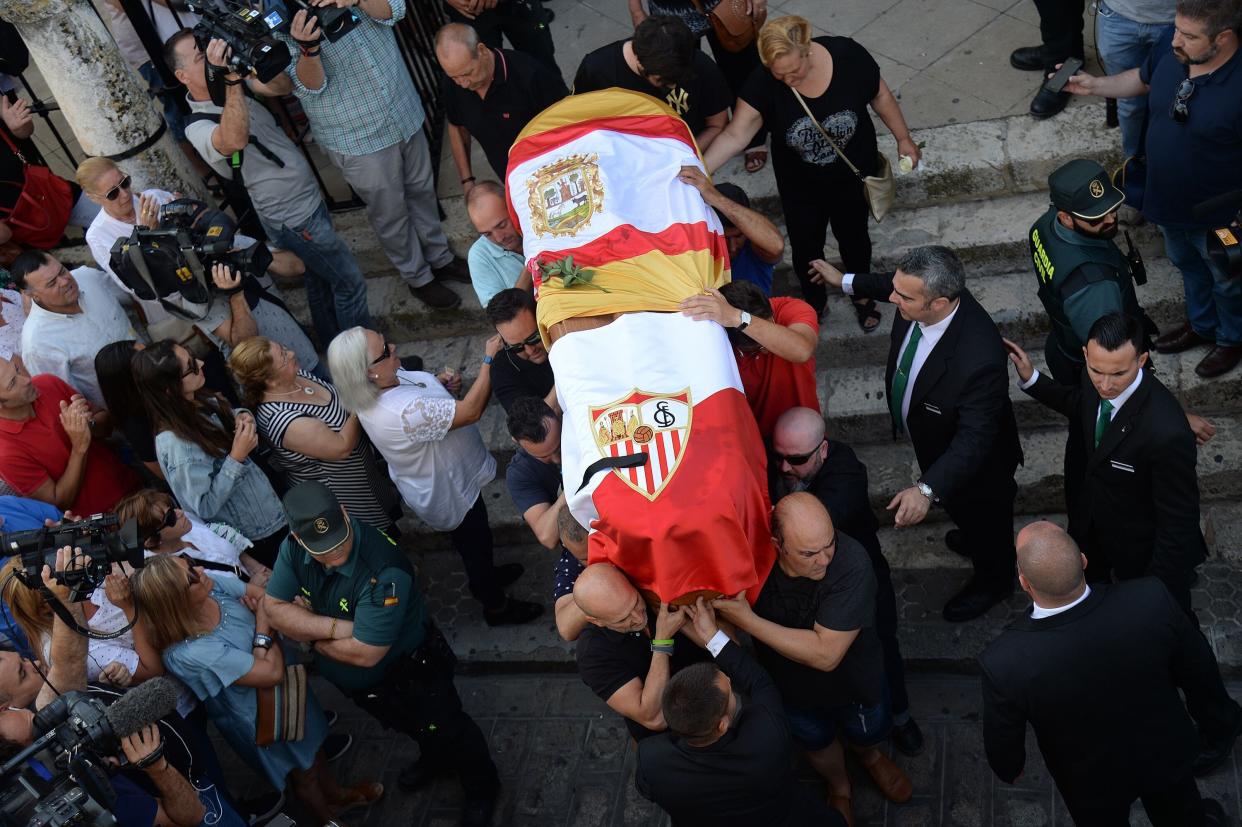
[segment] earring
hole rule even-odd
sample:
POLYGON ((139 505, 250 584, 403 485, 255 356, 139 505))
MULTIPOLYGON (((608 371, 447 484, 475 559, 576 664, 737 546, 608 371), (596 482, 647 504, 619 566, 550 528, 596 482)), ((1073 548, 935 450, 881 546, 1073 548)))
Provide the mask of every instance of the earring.
POLYGON ((378 375, 372 374, 370 375, 369 375, 371 379, 376 379, 378 375))

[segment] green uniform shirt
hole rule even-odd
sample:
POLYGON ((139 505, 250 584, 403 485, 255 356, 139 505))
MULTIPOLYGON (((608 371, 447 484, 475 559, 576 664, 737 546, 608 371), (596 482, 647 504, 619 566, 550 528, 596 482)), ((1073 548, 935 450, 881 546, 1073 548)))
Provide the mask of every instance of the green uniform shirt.
POLYGON ((279 600, 290 602, 299 594, 309 601, 315 614, 354 622, 353 637, 363 643, 391 647, 379 664, 368 668, 346 664, 315 653, 317 671, 344 691, 350 692, 376 685, 393 661, 406 656, 421 645, 425 637, 427 613, 424 601, 413 580, 413 568, 394 542, 379 530, 351 518, 353 549, 344 565, 329 570, 317 562, 290 536, 283 543, 267 587, 267 593, 279 600))

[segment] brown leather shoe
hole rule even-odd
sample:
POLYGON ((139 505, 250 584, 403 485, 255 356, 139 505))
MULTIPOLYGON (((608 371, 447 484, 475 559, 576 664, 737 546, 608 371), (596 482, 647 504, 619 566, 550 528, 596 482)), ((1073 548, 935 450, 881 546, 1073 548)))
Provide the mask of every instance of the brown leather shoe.
POLYGON ((875 761, 865 767, 879 790, 887 799, 895 803, 904 803, 911 798, 913 791, 912 783, 902 770, 888 757, 880 753, 875 761))
POLYGON ((854 827, 854 822, 852 810, 852 805, 850 796, 843 796, 830 794, 828 800, 829 805, 840 813, 843 817, 848 827, 854 827))
POLYGON ((1170 354, 1179 353, 1202 344, 1212 344, 1212 342, 1194 331, 1188 321, 1181 326, 1158 337, 1154 343, 1157 353, 1170 354))
POLYGON ((1213 378, 1218 377, 1230 371, 1237 366, 1242 359, 1242 346, 1224 346, 1216 345, 1208 353, 1198 364, 1195 369, 1196 374, 1203 378, 1213 378))

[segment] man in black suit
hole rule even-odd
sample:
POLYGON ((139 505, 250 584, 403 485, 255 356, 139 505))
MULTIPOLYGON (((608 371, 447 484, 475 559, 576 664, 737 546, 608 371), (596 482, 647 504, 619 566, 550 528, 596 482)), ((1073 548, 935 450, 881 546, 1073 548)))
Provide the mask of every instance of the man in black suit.
POLYGON ((713 608, 700 597, 696 606, 684 607, 716 663, 699 663, 681 670, 669 680, 662 697, 663 716, 670 730, 639 742, 635 782, 638 791, 670 813, 674 826, 709 823, 717 827, 751 827, 756 824, 845 826, 844 818, 794 778, 792 763, 793 745, 778 689, 763 668, 742 648, 718 628, 713 608))
POLYGON ((843 533, 857 540, 869 556, 876 582, 876 631, 883 649, 885 677, 891 696, 893 723, 890 739, 904 755, 915 756, 922 752, 924 739, 916 722, 910 717, 904 665, 897 636, 897 611, 890 566, 883 553, 878 536, 879 523, 870 504, 867 469, 849 445, 827 437, 824 416, 812 408, 796 407, 788 410, 777 419, 773 433, 769 464, 769 490, 771 502, 776 503, 789 493, 805 491, 815 496, 828 511, 834 526, 843 533))
POLYGON ((1141 322, 1120 313, 1109 313, 1092 324, 1083 352, 1087 363, 1078 387, 1068 387, 1037 371, 1019 345, 1005 341, 1024 391, 1045 405, 1066 415, 1070 421, 1065 483, 1070 534, 1088 556, 1087 580, 1097 582, 1153 575, 1159 577, 1186 611, 1191 612, 1190 586, 1194 569, 1208 554, 1199 525, 1200 518, 1196 440, 1179 402, 1149 370, 1144 370, 1148 356, 1141 322))
POLYGON ((954 548, 972 560, 975 571, 963 590, 945 604, 943 617, 956 623, 978 617, 1013 592, 1015 468, 1023 459, 1006 381, 1004 344, 994 323, 964 285, 964 267, 953 252, 942 246, 926 246, 908 252, 893 275, 843 274, 822 260, 812 261, 812 280, 840 287, 851 296, 893 302, 899 310, 892 329, 885 385, 895 433, 909 433, 922 474, 914 484, 898 493, 889 504, 898 528, 921 523, 933 503, 940 503, 961 532, 954 548))
POLYGON ((1158 579, 1146 578, 1089 588, 1082 573, 1087 561, 1064 530, 1050 523, 1037 521, 1020 531, 1017 546, 1019 582, 1034 602, 1030 613, 1009 626, 982 654, 985 748, 990 766, 1001 780, 1013 784, 1024 770, 1026 723, 1032 724, 1044 760, 1076 824, 1098 826, 1127 825, 1133 800, 1141 799, 1152 824, 1185 827, 1227 823, 1219 802, 1201 799, 1193 774, 1201 736, 1231 750, 1242 711, 1227 694, 1209 645, 1158 579))

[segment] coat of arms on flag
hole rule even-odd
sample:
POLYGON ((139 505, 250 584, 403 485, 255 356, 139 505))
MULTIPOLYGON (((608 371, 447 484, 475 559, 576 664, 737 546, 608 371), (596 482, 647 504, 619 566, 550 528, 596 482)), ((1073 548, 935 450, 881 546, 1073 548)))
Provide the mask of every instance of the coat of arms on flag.
POLYGON ((649 459, 644 466, 632 468, 618 468, 612 470, 622 481, 652 501, 656 499, 678 468, 690 436, 692 413, 691 395, 688 388, 680 392, 668 394, 657 394, 635 389, 627 395, 608 404, 589 408, 591 426, 600 454, 604 458, 646 453, 649 459))
POLYGON ((597 154, 586 155, 574 154, 539 168, 528 180, 529 200, 533 229, 537 235, 572 235, 589 224, 593 215, 604 208, 604 190, 599 174, 597 154))

